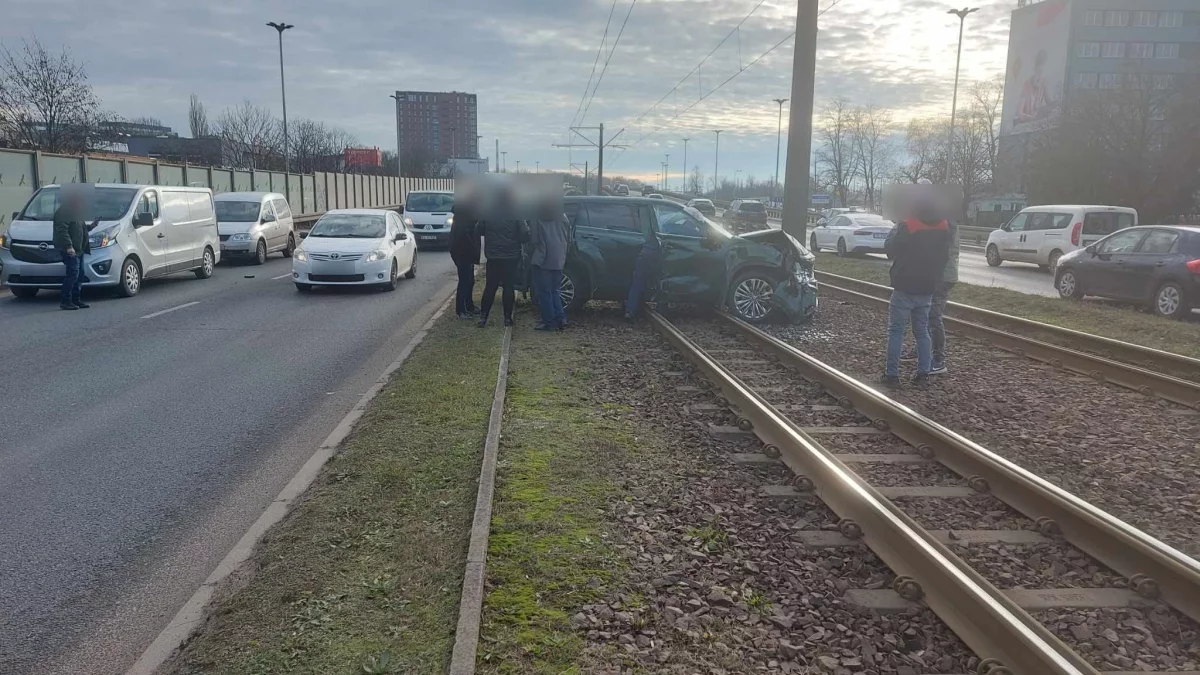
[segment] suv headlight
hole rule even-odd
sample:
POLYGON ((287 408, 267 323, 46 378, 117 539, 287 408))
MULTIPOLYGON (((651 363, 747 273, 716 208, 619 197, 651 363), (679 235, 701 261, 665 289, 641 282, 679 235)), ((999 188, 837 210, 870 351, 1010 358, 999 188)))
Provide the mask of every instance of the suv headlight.
POLYGON ((403 222, 406 226, 411 228, 414 224, 412 218, 407 216, 403 217, 403 222))
POLYGON ((231 236, 229 240, 236 241, 246 241, 250 239, 250 233, 239 233, 231 236))
POLYGON ((100 231, 89 233, 89 244, 92 249, 100 249, 115 245, 120 228, 121 227, 117 226, 100 231))
POLYGON ((381 261, 387 258, 389 254, 387 250, 381 249, 372 252, 366 256, 366 261, 368 263, 381 261))
POLYGON ((302 249, 298 247, 293 253, 294 260, 302 262, 307 262, 308 258, 307 253, 302 249))

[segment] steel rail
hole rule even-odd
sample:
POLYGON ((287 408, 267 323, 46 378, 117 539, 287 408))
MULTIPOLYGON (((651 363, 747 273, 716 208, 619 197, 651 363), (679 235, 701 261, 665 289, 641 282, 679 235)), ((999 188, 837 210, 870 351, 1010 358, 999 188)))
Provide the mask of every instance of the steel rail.
POLYGON ((1098 675, 1095 669, 910 518, 770 404, 691 341, 661 315, 651 311, 649 320, 656 330, 715 385, 751 424, 769 454, 775 454, 799 475, 811 481, 812 491, 842 518, 842 530, 859 536, 898 576, 894 588, 910 599, 920 599, 933 611, 986 663, 991 658, 995 666, 986 671, 992 675, 1098 675))
MULTIPOLYGON (((1200 384, 1147 369, 1026 337, 1007 331, 952 317, 947 315, 944 320, 948 326, 965 335, 992 342, 1003 349, 1065 370, 1086 376, 1101 382, 1107 382, 1133 390, 1148 396, 1157 396, 1189 408, 1200 410, 1200 384)), ((887 305, 887 299, 836 286, 823 282, 819 287, 854 299, 887 305)))
POLYGON ((851 405, 862 414, 885 426, 894 434, 967 479, 975 489, 982 488, 1036 522, 1044 535, 1062 535, 1068 542, 1130 579, 1130 588, 1147 597, 1160 598, 1193 619, 1200 622, 1200 562, 953 431, 933 421, 784 342, 727 314, 721 317, 747 337, 833 394, 844 405, 851 405))
MULTIPOLYGON (((1057 326, 955 302, 948 302, 948 310, 956 317, 996 328, 1019 329, 1026 333, 1033 332, 1046 336, 1068 348, 1082 349, 1104 357, 1187 379, 1200 381, 1200 359, 1072 329, 1057 326)), ((892 291, 891 287, 818 270, 817 275, 818 279, 826 279, 844 288, 880 298, 886 299, 892 291)))

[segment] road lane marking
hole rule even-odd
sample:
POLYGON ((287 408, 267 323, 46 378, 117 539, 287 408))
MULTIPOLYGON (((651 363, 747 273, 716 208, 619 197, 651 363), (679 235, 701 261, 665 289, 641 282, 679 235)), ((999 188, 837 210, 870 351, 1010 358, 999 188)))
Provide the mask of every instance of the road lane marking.
POLYGON ((289 273, 274 277, 270 280, 277 280, 292 277, 292 273, 289 273))
POLYGON ((141 319, 149 319, 195 305, 199 304, 200 300, 191 302, 142 316, 141 319))

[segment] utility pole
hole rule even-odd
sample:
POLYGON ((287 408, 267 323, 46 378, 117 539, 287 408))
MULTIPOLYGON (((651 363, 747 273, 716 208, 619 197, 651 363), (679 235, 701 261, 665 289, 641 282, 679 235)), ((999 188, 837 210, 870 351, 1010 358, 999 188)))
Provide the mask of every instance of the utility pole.
POLYGON ((540 172, 540 161, 535 161, 535 174, 541 173, 540 172))
POLYGON ((789 143, 785 182, 786 187, 783 211, 783 230, 806 243, 808 210, 811 198, 809 177, 811 160, 812 129, 818 22, 818 0, 797 0, 796 32, 789 116, 789 143))
POLYGON ((688 192, 688 179, 687 156, 687 144, 691 138, 683 138, 684 148, 683 147, 684 153, 683 165, 684 167, 684 192, 688 192))
POLYGON ((957 95, 958 91, 965 18, 970 14, 976 12, 979 8, 964 7, 959 10, 950 9, 947 13, 957 16, 960 20, 960 27, 957 52, 953 99, 952 100, 952 113, 950 123, 949 140, 946 167, 945 183, 950 183, 954 146, 954 134, 956 118, 957 95))
POLYGON ((604 138, 604 125, 600 124, 596 127, 570 127, 571 137, 578 136, 584 143, 569 142, 564 144, 553 144, 553 147, 570 149, 577 147, 597 148, 598 152, 597 185, 597 194, 603 194, 603 165, 605 149, 610 147, 623 148, 627 146, 613 143, 624 133, 624 128, 615 134, 606 142, 604 138), (598 132, 598 140, 593 140, 582 132, 589 130, 598 132))
POLYGON ((784 98, 773 99, 779 106, 779 115, 777 133, 777 148, 776 165, 774 183, 772 187, 771 197, 773 203, 776 198, 779 181, 780 152, 780 148, 782 121, 782 106, 790 99, 784 98))
POLYGON ((603 183, 604 149, 605 145, 604 140, 604 124, 600 122, 599 127, 598 158, 597 183, 597 195, 603 194, 603 183))
POLYGON ((589 163, 585 159, 584 176, 584 194, 585 196, 590 194, 589 189, 589 163))
POLYGON ((714 175, 713 179, 714 183, 714 196, 717 196, 717 192, 719 189, 719 174, 718 170, 719 166, 719 136, 722 130, 714 130, 716 137, 714 160, 714 175))
POLYGON ((507 151, 502 151, 501 154, 502 161, 501 168, 501 172, 506 173, 506 159, 507 151))
POLYGON ((669 180, 669 162, 670 154, 665 154, 664 171, 665 176, 664 183, 664 189, 670 191, 669 180))
POLYGON ((283 146, 284 164, 285 174, 289 169, 289 161, 288 132, 286 102, 286 93, 284 73, 284 65, 282 39, 283 32, 295 26, 281 22, 269 22, 265 24, 277 30, 279 45, 281 87, 282 103, 283 131, 283 146))
POLYGON ((495 164, 494 171, 498 173, 500 172, 500 160, 499 141, 498 137, 495 141, 495 164))
POLYGON ((396 101, 396 114, 397 144, 397 177, 402 177, 401 160, 401 148, 402 144, 401 139, 400 112, 400 102, 401 100, 398 94, 393 94, 389 96, 396 101))

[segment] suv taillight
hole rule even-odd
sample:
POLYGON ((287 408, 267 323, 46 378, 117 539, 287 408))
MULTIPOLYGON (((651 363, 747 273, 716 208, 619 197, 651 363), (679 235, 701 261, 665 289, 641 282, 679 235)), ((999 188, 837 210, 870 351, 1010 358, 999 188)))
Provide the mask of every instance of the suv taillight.
POLYGON ((1197 275, 1200 275, 1200 258, 1195 260, 1189 261, 1186 265, 1190 272, 1197 275))
POLYGON ((1081 245, 1081 236, 1083 225, 1082 221, 1073 225, 1070 241, 1072 245, 1077 246, 1081 245))

